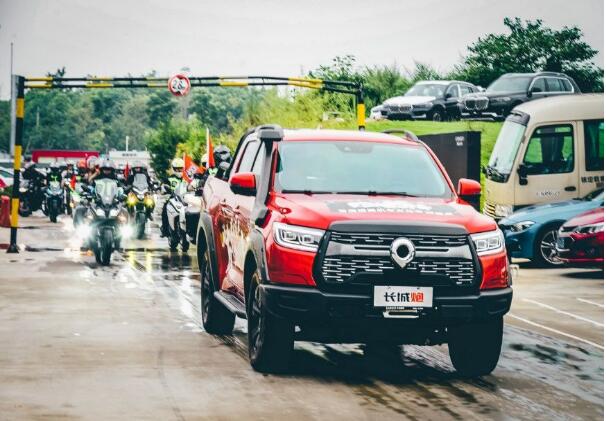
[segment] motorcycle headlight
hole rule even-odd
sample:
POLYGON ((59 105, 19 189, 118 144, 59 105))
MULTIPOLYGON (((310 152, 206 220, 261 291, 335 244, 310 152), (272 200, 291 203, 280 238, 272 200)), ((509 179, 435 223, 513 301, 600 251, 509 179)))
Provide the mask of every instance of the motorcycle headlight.
POLYGON ((24 193, 27 192, 27 188, 23 187, 20 187, 19 191, 20 193, 24 193))
POLYGON ((529 221, 523 221, 516 223, 511 226, 511 231, 516 232, 520 232, 525 230, 529 228, 535 224, 535 222, 533 221, 527 220, 529 221))
POLYGON ((498 217, 504 218, 510 216, 513 212, 513 206, 511 205, 503 205, 497 204, 495 207, 495 215, 498 217))
POLYGON ((120 227, 120 233, 122 238, 126 239, 130 238, 133 234, 133 228, 129 225, 124 225, 120 227))
POLYGON ((154 205, 154 201, 152 197, 150 196, 146 196, 144 200, 144 203, 146 207, 153 207, 154 205))
POLYGON ((505 249, 504 244, 504 238, 501 230, 498 229, 494 231, 475 234, 472 234, 471 237, 474 242, 478 256, 493 254, 501 252, 505 249))
POLYGON ((137 197, 133 194, 132 193, 128 195, 127 202, 128 205, 133 206, 137 203, 138 200, 137 197))
POLYGON ((602 223, 598 223, 596 224, 592 224, 588 225, 580 226, 574 229, 573 233, 590 234, 604 231, 604 224, 602 223))
POLYGON ((275 223, 273 226, 275 242, 282 246, 293 249, 313 252, 317 250, 321 239, 324 234, 323 230, 316 229, 279 223, 275 223))
POLYGON ((90 225, 84 224, 80 224, 77 228, 76 232, 77 232, 78 237, 81 239, 85 239, 89 237, 92 233, 92 229, 90 225))
POLYGON ((95 214, 100 217, 104 217, 105 215, 105 214, 104 210, 100 208, 96 208, 95 210, 95 214))
POLYGON ((119 212, 119 210, 114 208, 115 209, 111 209, 109 215, 111 217, 117 217, 119 212))

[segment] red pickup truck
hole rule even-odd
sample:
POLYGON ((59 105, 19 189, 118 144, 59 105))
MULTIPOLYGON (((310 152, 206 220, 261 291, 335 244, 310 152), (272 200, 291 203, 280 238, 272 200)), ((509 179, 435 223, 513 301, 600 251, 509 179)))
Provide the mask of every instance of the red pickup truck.
POLYGON ((380 133, 327 130, 284 130, 278 126, 260 126, 243 134, 230 167, 221 168, 217 176, 209 178, 203 190, 202 210, 197 235, 199 268, 201 273, 201 308, 203 324, 209 334, 230 334, 237 316, 247 319, 249 358, 254 369, 265 372, 286 370, 295 340, 335 343, 365 343, 372 347, 408 344, 431 345, 448 343, 451 360, 457 371, 468 377, 491 373, 499 360, 503 331, 503 315, 509 311, 512 297, 511 281, 503 236, 493 220, 477 212, 469 203, 477 199, 482 187, 477 181, 461 179, 456 192, 444 169, 432 151, 410 133, 406 138, 380 133))

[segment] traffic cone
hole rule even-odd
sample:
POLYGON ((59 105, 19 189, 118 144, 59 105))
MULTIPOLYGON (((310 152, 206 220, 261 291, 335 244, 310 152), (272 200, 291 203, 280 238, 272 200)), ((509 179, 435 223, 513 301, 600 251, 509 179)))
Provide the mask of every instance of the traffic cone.
POLYGON ((0 205, 0 227, 4 227, 8 228, 11 226, 10 217, 10 197, 4 195, 0 196, 1 200, 0 205))

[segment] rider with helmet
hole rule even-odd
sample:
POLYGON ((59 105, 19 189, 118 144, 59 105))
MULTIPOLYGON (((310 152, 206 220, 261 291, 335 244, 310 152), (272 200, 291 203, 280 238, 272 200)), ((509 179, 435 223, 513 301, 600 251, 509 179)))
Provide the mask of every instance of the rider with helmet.
POLYGON ((60 163, 56 162, 53 162, 50 166, 48 171, 46 175, 46 184, 49 185, 51 181, 58 181, 60 184, 63 178, 63 172, 60 163))
POLYGON ((222 168, 221 163, 226 163, 230 164, 232 159, 230 149, 224 145, 220 145, 214 150, 213 155, 215 163, 215 175, 221 179, 225 174, 225 168, 222 168))
POLYGON ((98 158, 93 156, 89 156, 86 162, 87 170, 86 175, 84 181, 89 184, 91 184, 98 175, 99 174, 99 170, 97 166, 98 158))
POLYGON ((147 170, 147 166, 141 162, 134 162, 133 165, 125 182, 126 186, 132 186, 136 175, 141 174, 145 176, 148 186, 151 186, 151 181, 147 170))

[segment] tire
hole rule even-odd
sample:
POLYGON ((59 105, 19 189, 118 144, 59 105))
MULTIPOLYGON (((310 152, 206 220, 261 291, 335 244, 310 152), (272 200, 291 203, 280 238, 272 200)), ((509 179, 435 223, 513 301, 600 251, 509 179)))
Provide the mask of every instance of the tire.
POLYGON ((294 326, 286 320, 278 318, 269 313, 263 306, 259 294, 260 277, 257 271, 252 274, 247 302, 248 347, 251 366, 257 371, 264 373, 273 373, 284 372, 288 367, 294 344, 294 326))
POLYGON ((136 238, 139 239, 143 239, 145 234, 146 217, 145 213, 139 212, 138 212, 135 217, 136 221, 136 238))
POLYGON ((233 330, 235 322, 235 315, 219 302, 214 296, 215 289, 212 279, 209 250, 206 250, 199 254, 198 261, 201 277, 201 316, 204 328, 209 334, 218 334, 222 335, 231 334, 233 330))
POLYGON ((25 217, 30 216, 32 212, 31 209, 30 203, 28 199, 21 199, 19 203, 19 214, 20 216, 25 217))
POLYGON ((477 377, 490 374, 495 368, 498 362, 501 351, 503 332, 503 318, 499 317, 486 321, 448 328, 448 346, 451 361, 458 373, 465 377, 477 377))
POLYGON ((65 207, 66 213, 71 216, 72 215, 71 198, 71 193, 69 189, 68 188, 66 192, 65 207))
POLYGON ((114 240, 112 231, 106 228, 101 235, 100 248, 99 246, 100 261, 101 265, 106 266, 110 264, 111 254, 113 250, 114 240))
POLYGON ((441 122, 445 121, 445 112, 439 109, 435 109, 430 112, 429 116, 429 120, 436 122, 441 122))
POLYGON ((181 236, 181 244, 182 252, 185 253, 189 250, 190 244, 187 238, 187 234, 184 231, 180 230, 181 236))
MULTIPOLYGON (((176 251, 178 246, 180 242, 179 232, 179 228, 172 230, 169 225, 167 228, 168 234, 168 239, 169 247, 171 251, 176 251)), ((178 217, 175 221, 174 226, 178 227, 178 217)))
POLYGON ((537 235, 534 246, 533 257, 533 263, 538 266, 543 267, 556 267, 562 265, 563 263, 557 256, 557 252, 555 248, 557 239, 557 232, 559 228, 559 225, 550 225, 541 229, 537 235))
POLYGON ((56 223, 57 221, 58 212, 58 208, 55 202, 54 201, 49 204, 49 216, 50 220, 52 223, 56 223))

